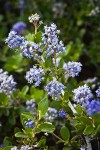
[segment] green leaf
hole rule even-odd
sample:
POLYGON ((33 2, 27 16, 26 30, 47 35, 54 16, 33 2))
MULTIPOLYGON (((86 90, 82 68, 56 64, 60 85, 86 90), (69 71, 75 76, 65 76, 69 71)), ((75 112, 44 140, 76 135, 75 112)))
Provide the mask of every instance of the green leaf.
POLYGON ((28 137, 25 133, 21 132, 17 132, 15 135, 15 137, 25 138, 29 138, 28 137))
POLYGON ((53 133, 55 129, 55 126, 48 122, 43 122, 45 123, 41 123, 39 126, 38 124, 37 131, 42 132, 53 133))
POLYGON ((38 103, 39 117, 40 118, 42 118, 44 116, 48 109, 48 100, 49 99, 45 98, 43 99, 38 103))
POLYGON ((7 105, 9 103, 9 99, 5 93, 0 93, 0 105, 7 105))
POLYGON ((26 36, 26 39, 29 41, 34 41, 34 35, 30 33, 26 36))
POLYGON ((21 91, 24 96, 26 95, 29 89, 29 86, 25 86, 21 89, 23 90, 21 91))
POLYGON ((53 62, 51 57, 48 57, 45 62, 45 67, 47 68, 51 68, 51 70, 54 66, 53 62))
POLYGON ((37 147, 44 147, 46 142, 46 138, 44 137, 43 136, 37 144, 37 147))
POLYGON ((18 69, 19 65, 20 67, 22 63, 21 63, 23 58, 18 54, 14 56, 13 56, 9 58, 8 58, 7 62, 4 67, 7 71, 12 71, 18 69))
POLYGON ((99 132, 100 134, 100 126, 99 124, 96 130, 97 134, 99 132))
POLYGON ((3 144, 4 148, 6 146, 10 146, 12 143, 12 139, 6 136, 4 139, 3 144))
POLYGON ((64 60, 62 59, 60 59, 59 67, 62 69, 64 62, 64 60))
POLYGON ((100 113, 96 113, 98 114, 95 114, 91 117, 93 118, 95 123, 98 125, 100 124, 100 113))
POLYGON ((20 115, 23 116, 28 119, 31 118, 29 119, 34 120, 34 118, 33 114, 32 114, 28 112, 25 112, 20 115))
POLYGON ((43 96, 44 92, 45 91, 37 89, 33 86, 31 86, 30 93, 32 98, 35 98, 37 103, 38 103, 43 96))
POLYGON ((83 112, 81 105, 77 105, 76 108, 77 113, 82 114, 83 112))
POLYGON ((18 132, 20 132, 20 128, 16 127, 14 130, 14 134, 18 132))
POLYGON ((70 133, 68 128, 64 126, 63 126, 60 131, 61 137, 65 140, 69 140, 70 136, 70 133))
POLYGON ((39 43, 41 42, 42 38, 42 31, 41 33, 40 31, 36 33, 34 40, 34 42, 39 43))
POLYGON ((92 125, 89 125, 85 128, 84 133, 85 135, 89 135, 93 133, 94 129, 92 125))
POLYGON ((80 120, 84 125, 91 125, 91 123, 90 119, 86 116, 82 116, 81 115, 80 120))
POLYGON ((4 148, 2 149, 4 150, 11 150, 12 146, 8 146, 4 148))

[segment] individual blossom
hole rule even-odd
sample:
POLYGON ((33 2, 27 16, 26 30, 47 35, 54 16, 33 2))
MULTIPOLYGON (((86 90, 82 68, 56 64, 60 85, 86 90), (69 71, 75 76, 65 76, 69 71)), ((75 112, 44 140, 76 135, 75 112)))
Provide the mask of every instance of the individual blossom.
POLYGON ((100 113, 100 101, 98 100, 93 100, 91 101, 90 101, 87 103, 87 107, 86 105, 88 115, 90 115, 90 116, 97 113, 100 113))
POLYGON ((40 85, 41 81, 45 80, 44 79, 44 77, 42 77, 44 74, 44 70, 41 68, 37 68, 36 66, 32 66, 34 67, 29 69, 31 70, 27 72, 25 77, 28 82, 28 83, 32 84, 33 82, 35 87, 36 87, 40 85))
POLYGON ((85 107, 88 101, 92 98, 93 98, 93 95, 89 87, 85 84, 86 85, 80 86, 76 89, 73 91, 74 95, 74 101, 80 104, 84 107, 85 107))
POLYGON ((30 119, 27 119, 29 120, 24 122, 24 123, 26 127, 30 128, 34 128, 34 124, 35 122, 30 119))
POLYGON ((33 14, 29 17, 29 21, 30 23, 34 23, 34 21, 39 21, 40 17, 37 13, 35 14, 33 16, 33 14))
POLYGON ((13 150, 18 150, 17 147, 18 146, 14 146, 10 149, 13 150))
POLYGON ((5 42, 8 44, 9 48, 14 49, 14 48, 18 48, 20 46, 22 46, 20 45, 24 42, 24 38, 19 35, 17 35, 17 32, 13 31, 11 31, 8 36, 8 37, 5 42))
POLYGON ((15 146, 10 149, 12 150, 32 150, 32 149, 33 148, 28 145, 23 145, 19 148, 21 149, 18 148, 20 147, 15 146))
POLYGON ((42 51, 40 48, 40 45, 30 41, 25 41, 21 44, 20 48, 21 50, 21 54, 26 57, 29 58, 39 59, 40 57, 39 58, 39 53, 43 52, 42 51))
POLYGON ((26 25, 24 22, 18 22, 13 25, 11 30, 17 32, 19 34, 21 34, 24 29, 25 31, 26 25))
POLYGON ((78 75, 81 70, 81 68, 82 64, 79 62, 67 62, 69 63, 64 63, 63 68, 66 72, 65 75, 65 77, 73 77, 78 76, 78 75))
POLYGON ((46 57, 48 57, 56 54, 57 55, 62 53, 65 52, 65 48, 63 42, 61 41, 59 41, 57 34, 61 33, 59 32, 61 31, 57 30, 57 27, 53 22, 50 27, 46 26, 44 26, 44 30, 46 31, 42 34, 42 45, 43 43, 46 47, 46 57))
POLYGON ((60 109, 59 116, 60 117, 64 119, 65 118, 67 114, 65 110, 64 112, 63 108, 61 111, 60 109))
POLYGON ((100 97, 100 86, 96 91, 97 98, 98 97, 100 97))
POLYGON ((47 112, 46 113, 45 118, 47 121, 51 121, 55 120, 58 116, 58 112, 57 109, 50 107, 49 107, 47 112))
POLYGON ((11 74, 9 77, 8 72, 4 72, 3 69, 0 69, 0 93, 5 93, 7 95, 11 95, 15 89, 16 83, 14 80, 13 76, 11 74))
POLYGON ((49 95, 55 98, 56 98, 62 94, 64 93, 64 89, 66 88, 63 84, 57 81, 55 77, 53 80, 48 83, 45 87, 45 91, 47 91, 49 95))
POLYGON ((32 150, 33 148, 28 145, 22 145, 20 149, 21 150, 32 150))
POLYGON ((26 110, 35 115, 36 113, 36 104, 34 99, 30 99, 32 100, 27 100, 26 103, 26 110))

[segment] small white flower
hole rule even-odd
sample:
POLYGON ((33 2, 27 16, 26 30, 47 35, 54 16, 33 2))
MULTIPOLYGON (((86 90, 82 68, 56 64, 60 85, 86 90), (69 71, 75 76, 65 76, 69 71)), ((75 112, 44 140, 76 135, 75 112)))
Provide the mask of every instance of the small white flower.
POLYGON ((35 21, 39 21, 40 17, 37 13, 33 15, 33 13, 29 18, 29 22, 32 23, 35 21))

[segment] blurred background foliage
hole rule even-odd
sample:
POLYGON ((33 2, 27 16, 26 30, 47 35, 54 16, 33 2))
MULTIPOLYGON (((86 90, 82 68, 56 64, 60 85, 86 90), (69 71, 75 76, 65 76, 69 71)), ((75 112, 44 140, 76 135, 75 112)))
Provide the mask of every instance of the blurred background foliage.
MULTIPOLYGON (((64 43, 67 50, 67 54, 64 58, 65 61, 79 61, 83 64, 82 71, 79 77, 77 77, 77 80, 80 81, 95 77, 99 78, 100 74, 100 17, 100 1, 98 0, 42 0, 0 0, 0 68, 2 68, 6 71, 8 71, 13 74, 16 81, 18 83, 17 88, 19 87, 21 89, 27 83, 23 77, 28 69, 33 65, 33 61, 29 59, 23 58, 17 53, 9 49, 7 45, 5 44, 5 40, 8 35, 14 24, 20 21, 26 23, 26 28, 21 34, 25 36, 28 32, 34 33, 34 27, 29 23, 28 18, 31 14, 38 13, 43 21, 43 25, 38 29, 43 31, 43 26, 47 24, 48 26, 52 21, 57 25, 61 32, 60 34, 60 38, 64 43)), ((15 111, 11 108, 0 108, 0 113, 1 119, 0 121, 6 126, 0 127, 0 132, 3 132, 2 136, 0 136, 0 143, 2 142, 2 138, 4 138, 6 134, 12 135, 10 128, 13 127, 12 130, 13 130, 16 122, 18 126, 22 126, 19 123, 19 114, 24 110, 23 106, 15 111), (7 117, 9 114, 9 118, 7 117), (5 120, 4 118, 5 115, 5 120)), ((25 96, 27 92, 26 88, 22 91, 17 91, 14 96, 15 100, 18 106, 25 102, 25 96), (18 98, 21 101, 17 103, 18 98)), ((26 96, 26 99, 35 98, 31 94, 26 96)), ((9 145, 7 142, 11 140, 5 139, 5 145, 9 145)), ((39 93, 39 94, 41 98, 41 93, 39 93)))

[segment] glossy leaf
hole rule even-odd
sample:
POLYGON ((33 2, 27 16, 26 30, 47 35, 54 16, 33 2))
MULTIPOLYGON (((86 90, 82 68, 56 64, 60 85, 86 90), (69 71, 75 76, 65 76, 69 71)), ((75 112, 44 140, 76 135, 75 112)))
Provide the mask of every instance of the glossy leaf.
POLYGON ((68 128, 64 126, 63 126, 60 131, 61 137, 65 140, 69 140, 70 136, 70 133, 68 128))

